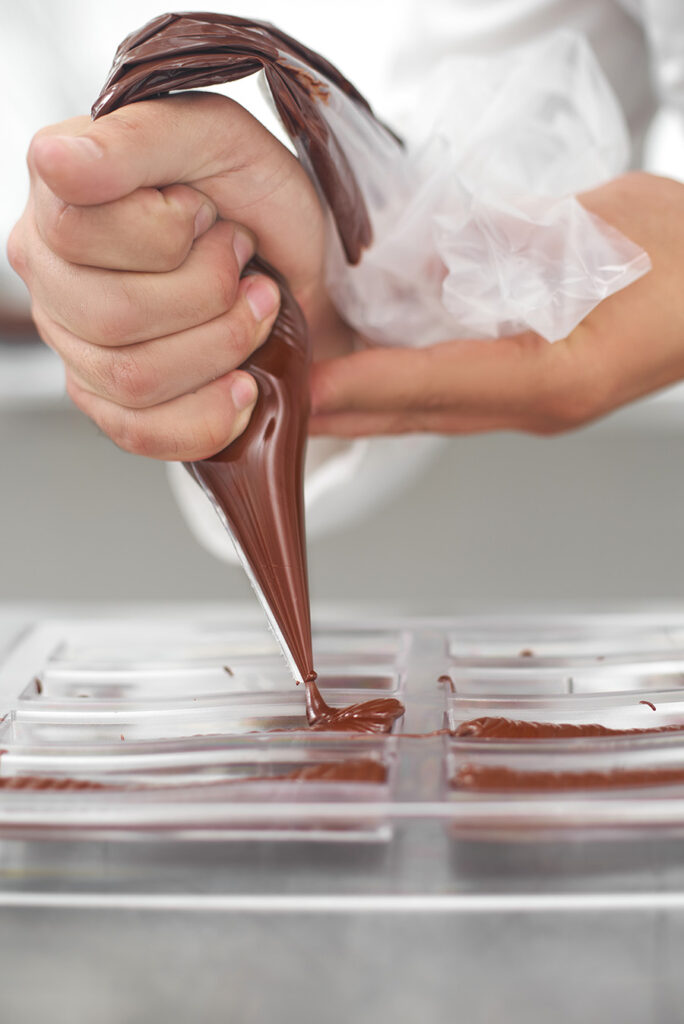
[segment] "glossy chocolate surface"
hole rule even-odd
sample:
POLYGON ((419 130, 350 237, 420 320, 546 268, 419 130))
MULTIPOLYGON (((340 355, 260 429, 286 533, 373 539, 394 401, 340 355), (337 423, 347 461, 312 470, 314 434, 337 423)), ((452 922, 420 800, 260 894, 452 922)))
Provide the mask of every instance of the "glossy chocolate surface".
POLYGON ((315 683, 311 681, 306 684, 306 697, 307 719, 311 727, 316 730, 337 731, 349 731, 363 733, 389 733, 395 721, 403 715, 405 710, 403 704, 395 698, 378 698, 341 708, 331 708, 325 701, 315 683))
POLYGON ((684 724, 675 724, 650 728, 616 729, 593 723, 584 724, 527 721, 487 716, 460 723, 451 735, 462 738, 467 737, 496 740, 537 740, 611 736, 628 736, 683 731, 684 724))
POLYGON ((188 469, 219 506, 248 563, 303 680, 315 678, 312 649, 304 520, 303 469, 309 409, 308 371, 309 353, 307 330, 303 314, 280 275, 255 258, 245 273, 267 270, 279 283, 282 297, 280 312, 268 341, 242 365, 257 380, 259 396, 247 430, 230 445, 211 458, 189 464, 188 469))
POLYGON ((528 771, 513 769, 503 766, 463 764, 451 781, 452 788, 483 792, 545 792, 657 786, 684 783, 684 767, 652 769, 647 768, 617 769, 609 771, 528 771))
POLYGON ((116 788, 113 786, 102 784, 85 779, 76 779, 65 777, 59 777, 32 775, 18 775, 14 776, 0 776, 0 790, 16 790, 68 792, 102 790, 116 788))
POLYGON ((334 762, 308 765, 288 773, 283 778, 288 780, 312 782, 321 782, 384 783, 387 778, 387 771, 384 765, 370 758, 360 758, 334 762))

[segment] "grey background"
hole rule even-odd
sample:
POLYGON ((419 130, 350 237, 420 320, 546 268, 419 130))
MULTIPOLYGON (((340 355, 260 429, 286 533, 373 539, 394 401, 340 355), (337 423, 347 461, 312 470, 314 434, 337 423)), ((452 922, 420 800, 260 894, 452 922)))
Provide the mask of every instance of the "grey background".
MULTIPOLYGON (((684 401, 672 398, 638 407, 575 434, 550 439, 504 434, 453 439, 424 476, 398 499, 360 524, 309 544, 313 602, 340 602, 427 614, 565 606, 590 608, 677 602, 682 598, 684 478, 684 401)), ((80 413, 54 400, 0 411, 0 456, 2 468, 2 533, 0 537, 0 600, 39 599, 253 599, 241 572, 217 562, 192 539, 169 492, 162 465, 121 453, 80 413)))

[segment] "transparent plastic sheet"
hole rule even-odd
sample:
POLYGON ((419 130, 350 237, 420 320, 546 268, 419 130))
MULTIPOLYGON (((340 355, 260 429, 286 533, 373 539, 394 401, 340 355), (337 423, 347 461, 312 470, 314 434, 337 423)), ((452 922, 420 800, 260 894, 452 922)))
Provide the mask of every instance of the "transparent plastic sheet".
POLYGON ((344 317, 365 336, 377 343, 419 345, 461 336, 491 338, 531 328, 551 342, 567 335, 601 300, 632 283, 651 268, 647 254, 619 232, 585 210, 573 195, 620 174, 628 166, 629 146, 622 115, 610 87, 585 40, 566 30, 503 56, 453 59, 439 66, 416 103, 405 148, 332 84, 321 110, 359 182, 371 218, 374 242, 355 267, 347 264, 331 219, 328 232, 327 273, 329 292, 344 317))

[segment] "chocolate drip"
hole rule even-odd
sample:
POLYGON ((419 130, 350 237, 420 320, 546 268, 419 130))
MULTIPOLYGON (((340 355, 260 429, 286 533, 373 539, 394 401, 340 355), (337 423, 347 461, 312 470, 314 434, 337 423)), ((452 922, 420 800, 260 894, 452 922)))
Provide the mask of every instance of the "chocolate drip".
POLYGON ((315 682, 310 681, 306 683, 306 697, 307 719, 313 729, 331 731, 350 731, 364 733, 389 733, 394 722, 404 714, 404 705, 395 698, 378 698, 342 708, 331 708, 324 700, 315 682))
POLYGON ((451 783, 453 788, 482 792, 534 792, 602 789, 606 788, 656 786, 684 783, 684 767, 652 769, 644 768, 567 772, 522 771, 499 766, 465 764, 460 768, 451 783))
POLYGON ((519 740, 554 739, 650 734, 684 731, 684 724, 677 724, 648 728, 616 729, 597 724, 560 723, 513 720, 502 717, 489 717, 485 716, 461 723, 452 734, 457 737, 469 737, 481 739, 519 740))
MULTIPOLYGON (((260 395, 248 426, 241 437, 212 458, 191 464, 187 467, 221 509, 255 585, 264 598, 277 633, 292 656, 293 669, 303 682, 314 679, 303 506, 303 465, 309 413, 308 376, 310 349, 305 319, 285 280, 272 268, 254 258, 244 273, 267 272, 277 281, 283 298, 280 312, 268 341, 240 366, 256 378, 260 395)), ((321 75, 372 116, 368 103, 332 64, 269 24, 226 15, 199 13, 161 15, 127 37, 119 46, 108 79, 92 109, 94 119, 132 102, 159 97, 175 91, 237 80, 263 68, 276 107, 304 165, 328 203, 349 261, 355 263, 371 240, 370 222, 361 191, 343 150, 320 110, 329 100, 329 90, 321 75)))

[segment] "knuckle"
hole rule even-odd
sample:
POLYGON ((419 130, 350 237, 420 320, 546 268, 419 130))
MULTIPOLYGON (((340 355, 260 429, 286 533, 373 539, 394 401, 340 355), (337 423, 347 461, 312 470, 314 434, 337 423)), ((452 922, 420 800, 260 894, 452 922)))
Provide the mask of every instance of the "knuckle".
POLYGON ((59 200, 55 196, 55 200, 46 211, 44 211, 40 220, 40 233, 45 243, 51 251, 67 262, 75 262, 77 256, 74 223, 76 212, 74 207, 59 200))
POLYGON ((13 228, 9 236, 6 249, 8 261, 15 272, 24 279, 28 272, 28 262, 24 242, 23 232, 19 222, 13 228))
POLYGON ((132 454, 150 457, 156 457, 159 450, 159 442, 156 435, 144 418, 137 410, 118 408, 107 425, 103 429, 119 448, 132 454))
POLYGON ((137 335, 144 317, 139 303, 135 303, 120 283, 118 287, 108 287, 103 292, 99 310, 93 310, 86 307, 85 312, 92 325, 92 337, 86 339, 108 347, 115 347, 138 340, 137 335))
POLYGON ((207 458, 214 455, 223 449, 231 439, 230 426, 225 423, 223 418, 206 414, 193 427, 185 446, 190 455, 194 459, 207 458))
POLYGON ((222 330, 224 343, 236 365, 240 364, 251 351, 256 332, 249 324, 245 316, 239 316, 234 310, 222 317, 222 330))
POLYGON ((234 261, 223 259, 218 262, 215 270, 217 287, 221 304, 224 310, 230 310, 233 306, 235 302, 239 281, 239 276, 234 261))
POLYGON ((179 268, 184 262, 190 249, 192 240, 192 233, 189 227, 177 224, 171 228, 167 227, 163 234, 157 239, 157 250, 154 263, 155 270, 164 273, 171 272, 179 268))
POLYGON ((130 408, 142 408, 153 404, 157 385, 156 377, 150 367, 144 363, 139 354, 122 349, 101 350, 95 373, 109 397, 130 408))
POLYGON ((183 264, 192 246, 194 238, 194 220, 189 215, 186 209, 172 197, 164 196, 160 215, 158 206, 156 217, 152 213, 152 220, 156 220, 158 229, 155 233, 157 250, 156 263, 159 270, 163 272, 169 272, 175 270, 183 264))

